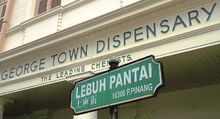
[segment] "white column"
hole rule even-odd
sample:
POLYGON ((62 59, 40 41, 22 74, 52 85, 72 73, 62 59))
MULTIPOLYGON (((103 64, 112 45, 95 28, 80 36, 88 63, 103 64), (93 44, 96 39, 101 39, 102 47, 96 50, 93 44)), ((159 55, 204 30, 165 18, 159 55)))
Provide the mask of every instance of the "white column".
POLYGON ((75 115, 74 114, 73 119, 97 119, 98 118, 97 115, 97 111, 92 112, 79 115, 75 115))
POLYGON ((12 100, 0 98, 0 119, 3 119, 4 107, 5 105, 9 103, 13 103, 13 101, 12 100))
POLYGON ((35 4, 36 4, 35 0, 29 0, 25 1, 27 6, 24 6, 26 10, 25 19, 26 20, 32 18, 34 16, 35 4))

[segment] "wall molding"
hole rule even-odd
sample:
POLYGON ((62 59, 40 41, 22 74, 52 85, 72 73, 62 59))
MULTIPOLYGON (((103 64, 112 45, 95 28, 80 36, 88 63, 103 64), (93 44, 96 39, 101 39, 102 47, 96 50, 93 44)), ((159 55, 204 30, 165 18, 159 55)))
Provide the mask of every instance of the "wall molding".
POLYGON ((88 3, 89 2, 93 1, 91 0, 78 0, 76 1, 71 3, 64 6, 61 6, 61 5, 54 8, 48 11, 46 11, 46 12, 35 16, 23 22, 18 25, 11 28, 7 31, 7 35, 9 35, 15 33, 24 29, 29 26, 34 24, 40 21, 47 19, 52 16, 57 15, 59 15, 61 13, 66 12, 73 9, 77 9, 76 8, 88 3))
MULTIPOLYGON (((46 36, 42 38, 15 48, 4 52, 0 54, 0 62, 3 62, 12 58, 18 57, 42 48, 48 47, 56 43, 58 43, 67 40, 71 38, 78 37, 80 36, 99 29, 107 27, 120 22, 124 20, 126 20, 144 13, 149 12, 154 9, 165 6, 175 3, 180 0, 160 0, 150 1, 144 0, 128 6, 121 8, 117 10, 101 16, 87 21, 79 24, 59 31, 53 34, 46 36)), ((32 20, 34 21, 35 18, 30 20, 24 23, 23 22, 22 28, 20 25, 19 29, 24 28, 27 24, 32 23, 32 20)), ((61 9, 58 9, 53 12, 55 13, 61 9)), ((40 17, 44 17, 46 16, 42 16, 40 17)))

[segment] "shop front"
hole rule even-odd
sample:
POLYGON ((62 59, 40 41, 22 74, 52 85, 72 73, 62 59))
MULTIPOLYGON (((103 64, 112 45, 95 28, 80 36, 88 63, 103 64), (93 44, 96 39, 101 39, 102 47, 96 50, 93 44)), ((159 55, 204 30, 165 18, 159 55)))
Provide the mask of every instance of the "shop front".
MULTIPOLYGON (((177 118, 184 119, 188 118, 197 119, 218 119, 220 116, 219 112, 220 110, 220 94, 218 90, 220 89, 219 69, 220 65, 220 38, 218 34, 220 33, 220 16, 218 12, 220 9, 220 1, 208 0, 199 2, 193 1, 179 1, 157 7, 150 8, 139 12, 128 17, 119 19, 106 25, 100 26, 87 31, 81 31, 80 33, 72 32, 75 28, 70 28, 59 32, 38 42, 28 44, 22 48, 0 54, 0 119, 31 119, 70 119, 74 118, 83 119, 107 119, 110 117, 109 108, 104 108, 79 115, 75 115, 75 111, 71 109, 71 92, 76 84, 76 82, 109 70, 109 61, 113 56, 120 61, 119 66, 125 65, 149 56, 154 56, 156 60, 162 63, 163 77, 163 86, 159 88, 154 97, 146 98, 128 103, 118 105, 118 119, 172 119, 177 118)), ((112 13, 112 18, 107 15, 96 19, 98 20, 113 19, 113 16, 119 13, 112 13)))

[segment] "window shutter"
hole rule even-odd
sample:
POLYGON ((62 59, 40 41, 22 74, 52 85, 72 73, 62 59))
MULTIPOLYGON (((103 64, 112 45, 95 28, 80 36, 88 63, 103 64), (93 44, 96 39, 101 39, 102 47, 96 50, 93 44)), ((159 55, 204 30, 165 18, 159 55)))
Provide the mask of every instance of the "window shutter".
POLYGON ((39 0, 38 13, 39 14, 46 11, 47 9, 47 1, 49 0, 39 0))
POLYGON ((5 4, 2 8, 1 15, 1 17, 4 17, 6 9, 6 5, 5 4))
POLYGON ((60 5, 61 4, 61 0, 52 0, 51 3, 51 8, 53 8, 60 5))
POLYGON ((8 1, 6 0, 0 0, 0 5, 5 3, 6 2, 8 1))
POLYGON ((1 19, 0 22, 0 33, 2 30, 3 19, 1 19))
POLYGON ((2 12, 3 9, 3 6, 0 6, 0 19, 2 15, 3 10, 2 12))

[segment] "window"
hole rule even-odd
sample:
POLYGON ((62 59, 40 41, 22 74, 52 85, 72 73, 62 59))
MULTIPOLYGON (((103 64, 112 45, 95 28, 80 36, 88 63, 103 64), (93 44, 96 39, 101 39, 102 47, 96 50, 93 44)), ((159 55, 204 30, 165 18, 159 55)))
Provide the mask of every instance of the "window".
POLYGON ((1 7, 1 17, 4 17, 6 9, 6 5, 6 4, 2 6, 4 7, 1 7))
POLYGON ((8 0, 0 0, 0 5, 5 4, 7 1, 8 0))
POLYGON ((6 4, 7 6, 6 2, 7 4, 7 0, 0 0, 0 33, 2 31, 3 21, 4 23, 4 18, 6 10, 6 4))
POLYGON ((3 19, 0 19, 0 33, 2 30, 3 19))
POLYGON ((49 10, 58 6, 61 4, 61 0, 37 0, 35 14, 36 15, 40 14, 44 12, 49 11, 49 10))
POLYGON ((60 5, 61 4, 61 0, 51 0, 51 6, 50 7, 51 9, 55 7, 60 5))

